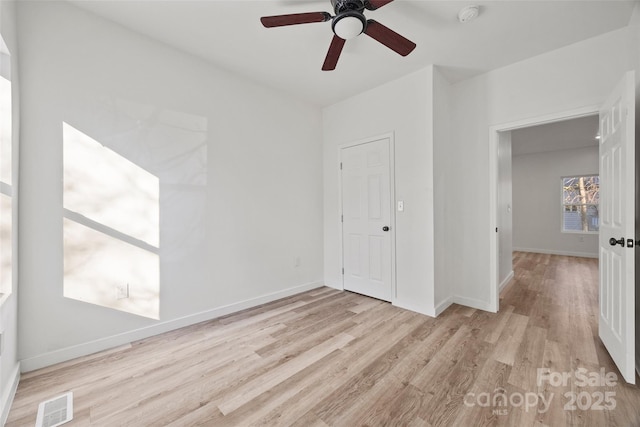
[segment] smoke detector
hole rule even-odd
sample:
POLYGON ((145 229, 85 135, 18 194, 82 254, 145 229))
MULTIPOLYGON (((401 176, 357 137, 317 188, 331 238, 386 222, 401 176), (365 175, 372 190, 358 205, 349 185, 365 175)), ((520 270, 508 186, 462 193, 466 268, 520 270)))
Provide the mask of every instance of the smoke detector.
POLYGON ((479 15, 480 9, 479 5, 468 5, 461 9, 458 13, 458 20, 462 23, 466 23, 471 21, 479 15))

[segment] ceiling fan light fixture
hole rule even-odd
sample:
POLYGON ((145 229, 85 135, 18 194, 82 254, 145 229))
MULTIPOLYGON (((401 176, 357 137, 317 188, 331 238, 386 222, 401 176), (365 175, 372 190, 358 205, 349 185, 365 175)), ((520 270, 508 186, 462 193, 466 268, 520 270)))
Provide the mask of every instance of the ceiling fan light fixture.
POLYGON ((332 23, 332 27, 334 34, 344 40, 347 40, 356 37, 364 31, 366 24, 366 20, 362 14, 354 11, 344 13, 335 17, 332 23))

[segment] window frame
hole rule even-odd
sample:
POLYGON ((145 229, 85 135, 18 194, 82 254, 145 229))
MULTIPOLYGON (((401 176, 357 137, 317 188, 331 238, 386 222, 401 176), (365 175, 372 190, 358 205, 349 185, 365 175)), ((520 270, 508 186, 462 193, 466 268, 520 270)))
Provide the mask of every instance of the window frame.
MULTIPOLYGON (((564 218, 565 208, 568 206, 586 206, 587 208, 590 206, 595 206, 598 210, 598 219, 600 219, 599 203, 594 203, 578 204, 574 203, 570 204, 566 204, 564 200, 564 180, 568 178, 581 178, 599 177, 599 173, 592 173, 588 174, 575 174, 563 176, 560 177, 560 229, 561 233, 572 234, 595 235, 599 235, 599 228, 598 231, 570 230, 563 229, 565 223, 564 218)), ((598 196, 600 189, 600 184, 598 181, 598 196)))

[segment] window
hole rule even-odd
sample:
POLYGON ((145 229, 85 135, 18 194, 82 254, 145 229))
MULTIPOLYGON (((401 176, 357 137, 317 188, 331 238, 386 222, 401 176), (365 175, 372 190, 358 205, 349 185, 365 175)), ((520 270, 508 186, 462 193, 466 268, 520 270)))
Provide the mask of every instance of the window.
POLYGON ((582 232, 587 233, 592 232, 596 234, 599 230, 599 175, 588 175, 584 176, 562 177, 562 232, 582 232))

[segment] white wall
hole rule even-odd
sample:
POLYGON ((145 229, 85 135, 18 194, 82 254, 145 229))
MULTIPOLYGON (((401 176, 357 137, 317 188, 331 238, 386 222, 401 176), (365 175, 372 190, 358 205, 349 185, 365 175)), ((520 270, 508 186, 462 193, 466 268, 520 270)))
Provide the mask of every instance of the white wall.
POLYGON ((20 355, 24 371, 99 350, 321 285, 322 281, 322 163, 321 110, 236 76, 62 2, 20 2, 18 10, 21 63, 22 114, 20 291, 19 312, 20 355), (63 297, 62 207, 62 122, 66 122, 160 177, 160 322, 63 297), (190 154, 186 148, 190 126, 204 129, 204 146, 190 154), (166 162, 167 153, 181 161, 166 162), (296 257, 300 258, 300 267, 294 267, 296 257))
POLYGON ((561 200, 561 177, 598 174, 599 166, 598 146, 584 148, 518 155, 513 157, 513 241, 514 249, 532 252, 591 257, 598 257, 598 234, 581 234, 561 232, 562 223, 561 200))
POLYGON ((433 142, 434 210, 434 295, 435 313, 439 314, 451 303, 454 296, 453 287, 446 281, 446 270, 452 268, 457 268, 446 259, 447 249, 455 249, 456 243, 450 240, 447 232, 448 228, 455 225, 450 223, 450 218, 448 214, 455 206, 450 205, 448 194, 451 189, 447 187, 446 177, 449 170, 455 167, 455 160, 452 164, 452 159, 448 150, 448 145, 451 138, 451 85, 444 77, 438 67, 433 67, 433 142))
POLYGON ((498 276, 498 282, 503 288, 513 275, 513 264, 512 260, 514 227, 513 222, 513 207, 512 160, 511 131, 500 132, 498 143, 498 220, 498 261, 499 265, 498 276))
POLYGON ((19 125, 20 121, 19 106, 18 54, 15 3, 3 0, 0 4, 0 32, 11 54, 12 110, 12 146, 13 168, 12 173, 13 207, 14 215, 13 219, 12 284, 12 293, 0 307, 0 331, 3 335, 2 342, 2 353, 0 357, 0 424, 3 425, 6 420, 19 378, 20 363, 18 357, 18 317, 17 312, 18 302, 18 243, 17 234, 18 221, 17 217, 18 203, 18 187, 19 125))
POLYGON ((395 144, 395 199, 404 201, 404 212, 396 212, 395 234, 396 240, 396 295, 392 301, 396 305, 416 311, 434 315, 434 205, 432 100, 433 96, 433 66, 419 71, 323 109, 324 167, 324 257, 325 261, 324 272, 327 285, 342 289, 340 238, 339 169, 339 147, 344 144, 387 133, 393 132, 395 144))
POLYGON ((469 304, 481 308, 491 308, 491 291, 490 238, 490 233, 496 226, 490 217, 489 194, 489 127, 600 104, 622 76, 625 71, 635 66, 630 59, 632 49, 639 48, 629 29, 625 28, 520 62, 453 85, 452 92, 452 140, 449 148, 457 159, 457 167, 447 175, 447 186, 462 190, 448 193, 453 204, 472 208, 449 211, 451 222, 457 226, 448 228, 449 238, 465 244, 448 251, 447 255, 458 268, 447 270, 447 281, 455 286, 455 292, 469 304))

